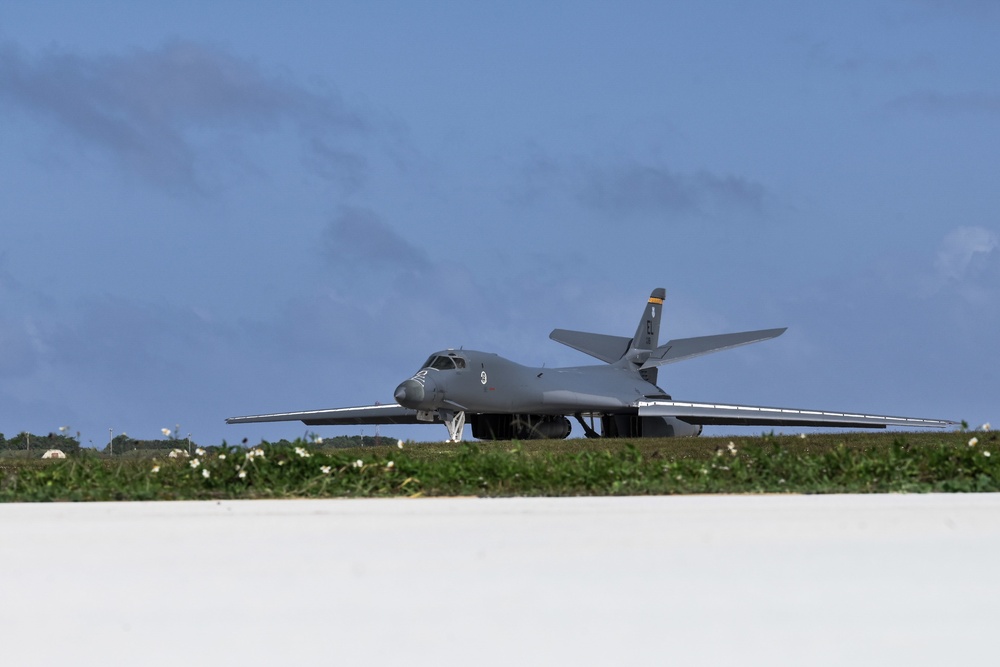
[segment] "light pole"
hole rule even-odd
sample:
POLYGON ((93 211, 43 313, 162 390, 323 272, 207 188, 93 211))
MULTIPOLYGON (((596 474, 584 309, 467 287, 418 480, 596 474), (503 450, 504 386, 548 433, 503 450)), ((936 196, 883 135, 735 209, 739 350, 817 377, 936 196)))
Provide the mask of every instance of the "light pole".
POLYGON ((113 429, 109 428, 109 455, 113 457, 113 429))

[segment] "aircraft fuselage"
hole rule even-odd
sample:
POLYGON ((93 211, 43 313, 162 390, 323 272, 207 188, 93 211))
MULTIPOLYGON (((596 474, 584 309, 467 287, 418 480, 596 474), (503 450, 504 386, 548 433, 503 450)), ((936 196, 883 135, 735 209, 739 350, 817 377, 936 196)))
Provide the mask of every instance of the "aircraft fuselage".
POLYGON ((457 366, 450 368, 433 368, 428 364, 398 386, 395 393, 396 401, 404 407, 424 411, 451 409, 479 413, 520 413, 561 415, 582 411, 619 411, 646 397, 663 397, 662 390, 642 378, 638 372, 623 365, 596 365, 556 368, 524 366, 495 354, 466 350, 446 350, 431 356, 429 364, 440 358, 454 359, 457 366))

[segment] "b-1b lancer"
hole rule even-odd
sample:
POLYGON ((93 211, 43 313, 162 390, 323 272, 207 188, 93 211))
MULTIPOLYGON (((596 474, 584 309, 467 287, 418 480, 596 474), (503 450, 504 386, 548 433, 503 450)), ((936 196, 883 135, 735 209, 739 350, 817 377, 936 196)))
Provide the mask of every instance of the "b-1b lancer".
POLYGON ((227 418, 229 424, 277 421, 301 421, 309 426, 336 425, 444 423, 452 441, 461 441, 465 423, 469 422, 474 438, 499 440, 567 437, 571 433, 570 415, 577 420, 588 437, 659 437, 700 435, 703 425, 738 425, 884 428, 888 426, 941 428, 956 425, 951 421, 800 409, 677 401, 656 385, 658 366, 777 337, 786 331, 782 328, 669 340, 665 345, 658 344, 664 288, 653 290, 633 338, 559 329, 552 330, 550 338, 601 360, 604 364, 560 368, 526 367, 492 353, 450 349, 434 353, 413 376, 399 384, 394 393, 397 404, 375 405, 227 418))

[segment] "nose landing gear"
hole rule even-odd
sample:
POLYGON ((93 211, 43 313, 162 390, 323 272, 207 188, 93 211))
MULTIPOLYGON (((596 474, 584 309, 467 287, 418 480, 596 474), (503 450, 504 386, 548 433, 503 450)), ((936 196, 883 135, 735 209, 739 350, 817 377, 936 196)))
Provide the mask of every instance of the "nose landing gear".
POLYGON ((457 443, 462 441, 463 432, 466 420, 465 411, 459 411, 456 412, 442 409, 437 412, 439 417, 449 430, 449 442, 457 443))

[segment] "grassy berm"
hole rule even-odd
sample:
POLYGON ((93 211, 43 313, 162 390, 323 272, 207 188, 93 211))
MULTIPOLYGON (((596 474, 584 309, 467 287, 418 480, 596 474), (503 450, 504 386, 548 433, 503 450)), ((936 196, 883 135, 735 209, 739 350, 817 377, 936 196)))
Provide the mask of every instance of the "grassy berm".
POLYGON ((246 448, 226 446, 145 457, 109 458, 87 451, 66 460, 0 459, 0 501, 83 501, 330 497, 446 496, 550 496, 739 493, 1000 492, 1000 445, 994 432, 890 433, 885 432, 743 437, 628 440, 591 440, 406 444, 402 447, 325 450, 304 440, 246 448))

